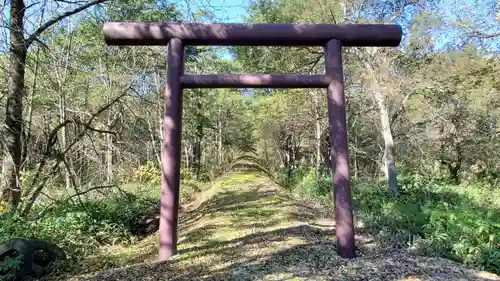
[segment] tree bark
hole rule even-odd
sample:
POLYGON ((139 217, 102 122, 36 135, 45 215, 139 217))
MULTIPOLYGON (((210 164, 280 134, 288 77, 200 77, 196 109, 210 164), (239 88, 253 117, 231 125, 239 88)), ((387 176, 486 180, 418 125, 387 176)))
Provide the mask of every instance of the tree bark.
MULTIPOLYGON (((199 180, 201 172, 201 154, 202 154, 201 150, 201 146, 202 136, 200 135, 200 131, 199 131, 198 131, 195 143, 193 147, 194 151, 193 155, 194 157, 193 165, 194 167, 194 179, 199 180)), ((199 128, 196 130, 199 130, 201 126, 196 126, 199 128)))
POLYGON ((330 171, 332 163, 331 161, 330 148, 331 145, 329 133, 329 125, 327 125, 327 127, 322 131, 321 136, 321 152, 323 159, 323 164, 326 169, 330 171))
POLYGON ((7 185, 2 193, 10 193, 11 197, 11 203, 16 210, 21 200, 21 187, 19 183, 22 160, 23 136, 23 100, 25 96, 25 68, 28 47, 34 42, 40 42, 38 36, 51 27, 65 18, 78 13, 92 6, 103 2, 107 0, 95 0, 56 16, 46 22, 39 27, 26 40, 24 37, 24 19, 26 8, 23 0, 11 0, 10 9, 10 48, 9 53, 10 65, 8 69, 8 92, 5 117, 5 136, 6 148, 4 153, 6 158, 5 173, 7 180, 7 185))
POLYGON ((186 165, 185 168, 189 170, 190 168, 190 158, 189 147, 189 143, 185 142, 184 143, 185 158, 186 162, 185 160, 186 165))
POLYGON ((357 152, 358 148, 358 141, 357 132, 354 128, 354 146, 355 148, 353 152, 353 166, 354 170, 353 175, 354 180, 357 180, 358 178, 358 174, 359 170, 358 166, 358 162, 357 158, 358 158, 357 152))
POLYGON ((316 179, 318 186, 319 184, 322 158, 321 153, 321 127, 319 109, 318 95, 315 91, 314 93, 315 119, 315 125, 316 132, 315 132, 316 158, 316 179))
MULTIPOLYGON (((64 90, 62 90, 59 103, 60 103, 60 116, 59 121, 61 124, 65 122, 66 118, 66 99, 64 90)), ((65 126, 60 130, 61 150, 65 150, 65 149, 67 145, 67 133, 66 126, 65 126)), ((71 169, 68 164, 68 166, 65 173, 64 171, 65 178, 65 182, 66 190, 69 190, 71 187, 71 176, 69 171, 71 169)))
MULTIPOLYGON (((67 79, 71 49, 71 40, 72 38, 68 30, 69 41, 69 45, 66 51, 64 61, 64 70, 60 75, 57 70, 57 66, 55 66, 55 74, 57 78, 60 93, 59 102, 59 123, 61 124, 66 121, 66 91, 64 87, 67 79)), ((72 177, 71 170, 72 172, 71 162, 68 158, 66 161, 67 166, 64 173, 66 191, 72 187, 72 177)), ((66 149, 68 137, 68 134, 66 126, 63 126, 60 131, 60 144, 62 152, 66 149)))
POLYGON ((384 170, 385 176, 388 182, 388 186, 391 193, 395 196, 398 192, 397 179, 397 173, 395 163, 395 154, 394 143, 392 133, 390 126, 389 116, 387 108, 383 97, 381 93, 375 91, 374 96, 379 107, 381 126, 382 135, 384 140, 384 170))
POLYGON ((196 180, 200 179, 202 159, 202 143, 204 135, 204 116, 202 112, 203 108, 201 97, 201 92, 197 91, 196 94, 196 133, 194 148, 194 160, 193 162, 195 170, 194 171, 194 176, 196 180))
POLYGON ((374 101, 378 105, 381 124, 381 131, 384 141, 384 153, 383 157, 385 178, 388 182, 388 186, 389 190, 393 195, 397 195, 398 191, 397 180, 397 172, 395 164, 395 154, 394 143, 390 123, 389 115, 384 96, 381 92, 381 88, 377 80, 375 72, 372 66, 369 62, 365 61, 365 66, 369 74, 370 83, 369 83, 373 96, 374 101))
POLYGON ((2 168, 0 182, 0 202, 9 201, 10 195, 10 190, 6 187, 8 187, 8 185, 6 173, 6 169, 7 157, 5 157, 5 153, 3 153, 7 150, 2 147, 2 168))
MULTIPOLYGON (((113 181, 113 135, 112 135, 108 133, 106 136, 107 149, 106 150, 106 183, 109 184, 113 181)), ((108 112, 108 118, 107 127, 110 128, 111 126, 110 114, 108 112)))
POLYGON ((10 62, 8 82, 8 88, 9 90, 6 107, 5 122, 6 127, 5 129, 6 153, 5 174, 7 178, 7 184, 6 189, 3 193, 10 193, 11 204, 16 210, 21 200, 20 172, 22 159, 22 140, 23 118, 23 102, 25 87, 25 67, 27 52, 27 48, 23 34, 24 30, 23 22, 25 11, 25 6, 23 0, 12 0, 10 12, 10 62))
POLYGON ((222 165, 223 163, 223 148, 222 131, 222 120, 219 120, 218 129, 218 165, 222 165))

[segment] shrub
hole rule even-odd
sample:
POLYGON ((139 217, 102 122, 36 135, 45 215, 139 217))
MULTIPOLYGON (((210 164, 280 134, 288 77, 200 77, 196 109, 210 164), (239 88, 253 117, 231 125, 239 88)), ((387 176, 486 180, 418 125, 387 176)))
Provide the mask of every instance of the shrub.
POLYGON ((138 182, 146 184, 150 186, 160 186, 161 182, 161 170, 156 163, 152 161, 149 161, 145 164, 140 166, 131 173, 131 177, 128 180, 132 182, 138 182))
POLYGON ((331 197, 332 183, 331 176, 328 174, 321 174, 318 180, 314 167, 304 171, 302 177, 295 185, 294 190, 298 193, 307 197, 316 198, 331 197))
MULTIPOLYGON (((47 240, 56 244, 65 250, 71 259, 78 260, 82 257, 91 253, 98 247, 102 245, 112 245, 120 243, 130 243, 136 239, 131 232, 133 224, 141 215, 156 207, 153 203, 139 199, 131 201, 124 198, 113 198, 100 201, 87 201, 77 205, 67 202, 62 202, 56 205, 41 218, 32 220, 8 213, 0 213, 0 219, 2 223, 0 227, 0 242, 13 237, 24 237, 30 239, 40 239, 47 240)), ((40 210, 33 209, 35 214, 40 210)))
POLYGON ((196 193, 200 191, 200 188, 198 182, 192 180, 186 181, 188 180, 184 180, 181 184, 180 191, 180 197, 181 203, 184 203, 193 200, 196 193))
MULTIPOLYGON (((161 170, 157 163, 149 160, 146 164, 140 166, 132 172, 127 181, 145 184, 149 186, 160 186, 161 182, 161 170)), ((181 168, 180 174, 181 180, 189 182, 192 181, 193 169, 185 168, 181 168)), ((200 172, 200 177, 199 181, 209 181, 211 177, 211 171, 203 167, 200 172)))
POLYGON ((404 177, 401 181, 401 194, 396 198, 391 198, 385 185, 373 185, 371 189, 356 189, 355 195, 356 205, 356 213, 371 230, 378 234, 385 233, 386 238, 398 243, 402 242, 411 244, 416 239, 422 241, 426 247, 426 253, 451 259, 486 270, 499 273, 500 260, 497 258, 500 254, 500 211, 498 207, 500 202, 491 202, 491 195, 494 191, 485 192, 476 186, 457 186, 448 184, 446 180, 439 179, 429 180, 416 175, 413 180, 404 177))
MULTIPOLYGON (((391 196, 385 183, 360 183, 355 185, 353 193, 356 219, 361 222, 367 231, 394 245, 409 246, 420 243, 424 254, 444 257, 496 273, 500 273, 500 199, 491 195, 499 192, 497 188, 483 184, 475 184, 467 186, 452 185, 445 176, 433 177, 426 175, 403 175, 399 177, 400 193, 396 198, 391 196)), ((330 192, 331 178, 325 176, 316 181, 314 169, 310 168, 306 173, 295 173, 300 175, 300 179, 294 179, 292 190, 297 193, 323 201, 331 198, 330 192)))

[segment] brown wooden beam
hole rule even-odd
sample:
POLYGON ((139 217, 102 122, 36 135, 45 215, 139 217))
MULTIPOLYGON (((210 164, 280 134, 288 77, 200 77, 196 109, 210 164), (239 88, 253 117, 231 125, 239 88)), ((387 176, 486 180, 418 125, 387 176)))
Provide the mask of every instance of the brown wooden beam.
POLYGON ((324 75, 301 75, 289 74, 285 75, 279 74, 245 74, 241 75, 231 74, 215 74, 211 75, 184 75, 180 77, 181 84, 185 88, 327 88, 331 81, 331 77, 324 75))
POLYGON ((376 24, 337 25, 329 24, 214 24, 192 23, 181 24, 161 23, 106 22, 103 27, 105 40, 108 45, 167 45, 171 38, 180 38, 185 45, 213 45, 228 46, 241 45, 264 46, 324 46, 329 40, 334 39, 340 40, 343 46, 382 46, 395 47, 399 45, 402 37, 402 28, 398 25, 376 24))
POLYGON ((167 67, 167 77, 164 98, 164 104, 163 129, 161 153, 161 166, 162 172, 160 198, 160 217, 159 234, 160 238, 159 261, 166 260, 177 252, 177 235, 180 188, 181 143, 182 129, 182 105, 183 103, 182 86, 179 80, 183 73, 184 69, 184 47, 181 40, 175 38, 168 44, 167 67))
POLYGON ((326 73, 332 77, 331 83, 327 89, 327 94, 328 112, 330 127, 330 141, 331 169, 334 191, 335 213, 335 219, 336 223, 335 227, 337 242, 337 250, 340 256, 347 258, 351 258, 355 257, 355 242, 354 223, 352 207, 352 199, 350 181, 348 143, 348 133, 346 115, 346 100, 344 90, 344 83, 342 59, 342 46, 340 41, 333 39, 328 42, 325 47, 325 67, 326 73))

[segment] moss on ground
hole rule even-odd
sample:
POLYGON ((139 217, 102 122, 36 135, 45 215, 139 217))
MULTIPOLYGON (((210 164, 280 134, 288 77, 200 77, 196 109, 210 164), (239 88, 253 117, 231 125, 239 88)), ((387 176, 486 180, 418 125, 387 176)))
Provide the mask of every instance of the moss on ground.
POLYGON ((413 256, 401 250, 382 248, 369 236, 357 235, 358 257, 351 260, 342 259, 335 253, 335 232, 332 221, 327 218, 332 216, 312 203, 302 201, 289 195, 267 178, 248 173, 234 173, 220 179, 200 195, 194 204, 181 214, 180 223, 179 253, 169 261, 161 263, 153 262, 157 255, 158 237, 153 235, 128 248, 112 247, 104 249, 98 254, 86 259, 88 268, 103 270, 85 275, 61 278, 65 280, 250 280, 443 280, 500 280, 498 276, 470 269, 462 265, 445 260, 413 256))

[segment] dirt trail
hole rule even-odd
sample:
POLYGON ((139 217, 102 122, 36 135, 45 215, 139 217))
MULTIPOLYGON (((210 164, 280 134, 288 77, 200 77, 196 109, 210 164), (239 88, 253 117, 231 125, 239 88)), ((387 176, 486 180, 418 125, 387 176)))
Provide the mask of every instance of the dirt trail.
MULTIPOLYGON (((109 257, 116 253, 138 256, 143 263, 71 278, 65 280, 236 280, 410 280, 474 280, 483 281, 500 280, 498 276, 470 269, 462 265, 444 260, 413 256, 401 250, 385 249, 378 246, 371 237, 357 235, 358 257, 351 260, 342 259, 335 252, 335 230, 325 213, 317 206, 291 197, 266 178, 252 174, 236 173, 223 178, 202 194, 198 202, 181 216, 179 254, 169 261, 162 263, 153 262, 157 251, 157 237, 153 236, 130 249, 126 253, 109 250, 109 257)), ((94 262, 105 262, 101 257, 94 262)))

